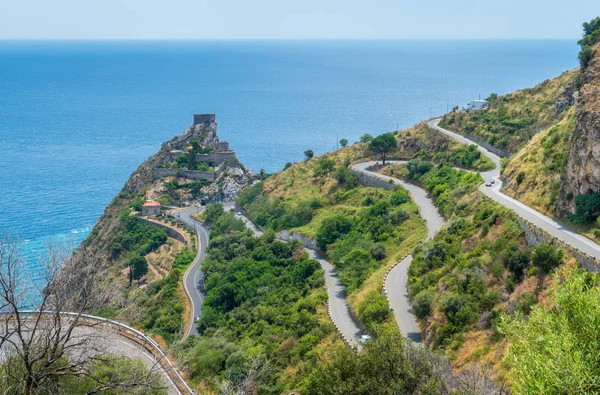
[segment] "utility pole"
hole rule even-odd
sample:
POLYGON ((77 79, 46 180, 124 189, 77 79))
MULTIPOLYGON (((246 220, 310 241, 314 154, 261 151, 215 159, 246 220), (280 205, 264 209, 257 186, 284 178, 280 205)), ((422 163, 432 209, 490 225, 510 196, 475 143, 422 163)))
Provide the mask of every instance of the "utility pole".
POLYGON ((430 105, 430 118, 432 118, 432 108, 430 105))
POLYGON ((339 133, 336 133, 336 151, 339 150, 339 133))
POLYGON ((397 121, 396 126, 396 131, 399 131, 399 125, 397 121))
POLYGON ((447 113, 449 113, 449 98, 447 101, 447 113))

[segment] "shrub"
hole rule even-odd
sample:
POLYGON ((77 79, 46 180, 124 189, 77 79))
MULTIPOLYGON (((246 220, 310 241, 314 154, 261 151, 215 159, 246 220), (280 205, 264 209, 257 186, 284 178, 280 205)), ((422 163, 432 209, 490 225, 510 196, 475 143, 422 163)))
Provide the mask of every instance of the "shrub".
POLYGON ((505 264, 509 270, 514 274, 515 280, 519 281, 522 279, 525 269, 530 265, 531 257, 529 251, 520 251, 508 250, 505 254, 504 260, 505 264))
POLYGON ((600 193, 588 193, 579 195, 575 198, 576 210, 575 216, 581 218, 582 222, 586 222, 588 223, 593 222, 596 217, 600 214, 600 193))
POLYGON ((343 235, 350 232, 352 228, 352 221, 341 215, 336 215, 336 216, 325 218, 322 223, 317 232, 317 238, 316 236, 317 245, 320 249, 325 250, 327 246, 333 243, 343 235))
POLYGON ((397 206, 406 203, 410 201, 410 197, 408 192, 406 189, 402 188, 394 191, 390 196, 389 200, 392 205, 397 206))
POLYGON ((545 273, 549 272, 556 267, 560 265, 563 261, 563 254, 562 250, 557 249, 552 246, 544 243, 537 246, 533 254, 532 259, 533 264, 537 266, 545 273))
POLYGON ((453 293, 444 298, 442 308, 442 310, 451 323, 458 328, 463 328, 471 324, 477 320, 478 316, 476 306, 468 295, 453 293))
POLYGON ((516 179, 517 184, 519 185, 524 181, 526 174, 526 173, 522 171, 518 173, 516 179))
POLYGON ((386 297, 379 292, 375 290, 368 293, 359 307, 359 319, 368 326, 371 327, 375 324, 383 323, 391 315, 391 311, 386 297))
POLYGON ((519 298, 515 307, 516 311, 524 315, 528 315, 533 307, 537 301, 535 296, 529 292, 524 292, 519 298))
POLYGON ((528 317, 520 317, 510 320, 506 316, 499 328, 509 338, 504 361, 508 368, 508 381, 514 394, 538 393, 567 394, 587 394, 600 392, 600 385, 597 375, 600 370, 600 342, 598 342, 598 326, 600 322, 600 290, 597 286, 597 276, 581 271, 570 271, 562 281, 557 281, 552 289, 551 309, 540 305, 533 307, 528 317))
POLYGON ((411 303, 416 316, 420 319, 423 319, 430 315, 432 310, 433 292, 426 290, 416 295, 413 299, 411 303))

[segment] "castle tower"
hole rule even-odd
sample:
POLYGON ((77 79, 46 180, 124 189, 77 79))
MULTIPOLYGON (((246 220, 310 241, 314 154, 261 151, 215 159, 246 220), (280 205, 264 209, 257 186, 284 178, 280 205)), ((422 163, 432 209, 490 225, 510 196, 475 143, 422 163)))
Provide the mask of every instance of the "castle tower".
POLYGON ((194 114, 193 119, 193 124, 207 124, 214 123, 216 122, 215 118, 215 114, 194 114))

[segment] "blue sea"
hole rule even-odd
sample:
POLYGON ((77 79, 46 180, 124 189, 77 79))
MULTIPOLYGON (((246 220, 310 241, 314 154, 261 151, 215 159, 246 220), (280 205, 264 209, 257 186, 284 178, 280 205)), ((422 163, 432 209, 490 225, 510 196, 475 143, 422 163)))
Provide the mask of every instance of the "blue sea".
POLYGON ((339 137, 355 142, 362 133, 377 134, 405 127, 473 99, 530 86, 577 66, 577 42, 565 40, 521 41, 308 41, 52 42, 0 41, 0 227, 20 237, 31 275, 39 279, 40 259, 48 243, 60 241, 75 246, 85 238, 104 209, 138 165, 158 150, 161 143, 184 131, 191 123, 193 113, 216 113, 220 139, 227 140, 245 165, 255 170, 277 171, 288 161, 300 161, 306 148, 319 154, 333 149, 339 137))

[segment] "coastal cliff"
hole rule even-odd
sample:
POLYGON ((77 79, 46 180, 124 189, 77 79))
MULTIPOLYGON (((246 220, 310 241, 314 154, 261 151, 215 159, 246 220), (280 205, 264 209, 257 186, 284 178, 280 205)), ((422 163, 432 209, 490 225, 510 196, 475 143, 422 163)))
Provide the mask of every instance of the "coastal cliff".
POLYGON ((576 196, 583 194, 600 193, 600 42, 594 46, 594 55, 582 75, 582 84, 577 105, 575 124, 570 140, 569 154, 567 162, 559 200, 557 207, 557 215, 564 216, 576 213, 576 196))
MULTIPOLYGON (((172 261, 183 251, 174 247, 172 242, 159 235, 156 240, 150 239, 151 228, 142 228, 130 214, 138 210, 140 205, 147 200, 158 200, 163 208, 174 207, 218 200, 231 200, 235 198, 239 190, 254 182, 256 176, 235 158, 230 158, 217 165, 213 163, 202 163, 213 175, 214 180, 189 180, 181 175, 183 170, 174 160, 174 152, 183 152, 189 157, 196 152, 186 152, 192 144, 210 152, 217 152, 222 145, 217 135, 217 126, 214 116, 196 121, 182 134, 162 144, 157 153, 146 160, 133 172, 121 190, 111 201, 87 238, 74 253, 65 273, 77 276, 92 261, 103 279, 102 289, 109 304, 108 313, 93 311, 113 318, 118 313, 121 319, 130 322, 143 315, 146 308, 142 306, 126 313, 124 311, 137 301, 144 300, 141 289, 154 281, 165 280, 176 265, 172 261), (148 274, 142 274, 137 282, 138 287, 132 287, 129 271, 134 269, 134 258, 139 256, 147 261, 148 274), (156 169, 176 169, 177 175, 157 178, 156 169), (159 263, 151 268, 153 258, 159 263), (169 250, 162 255, 163 250, 169 250)), ((164 284, 160 283, 152 289, 160 289, 164 284)))

